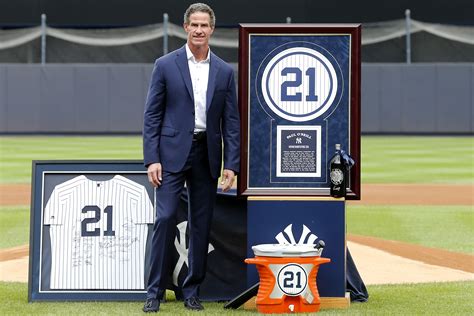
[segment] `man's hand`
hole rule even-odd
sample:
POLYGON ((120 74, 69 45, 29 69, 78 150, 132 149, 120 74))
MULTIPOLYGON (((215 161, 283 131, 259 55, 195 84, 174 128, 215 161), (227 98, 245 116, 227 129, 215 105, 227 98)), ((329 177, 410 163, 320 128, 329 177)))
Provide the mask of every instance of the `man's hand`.
POLYGON ((147 173, 149 182, 155 187, 159 187, 161 185, 162 177, 162 168, 161 163, 153 163, 148 166, 148 170, 147 173))
POLYGON ((222 191, 225 192, 229 191, 232 186, 234 181, 235 175, 234 171, 228 169, 224 169, 222 175, 221 183, 222 187, 222 191))

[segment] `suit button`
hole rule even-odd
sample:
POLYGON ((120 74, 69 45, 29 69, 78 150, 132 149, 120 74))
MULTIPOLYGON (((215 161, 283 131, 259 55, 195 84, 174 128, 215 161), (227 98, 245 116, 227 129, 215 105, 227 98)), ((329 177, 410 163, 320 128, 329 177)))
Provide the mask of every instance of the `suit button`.
POLYGON ((192 115, 195 115, 195 112, 193 110, 192 115))
POLYGON ((189 131, 189 134, 193 134, 193 131, 189 131))

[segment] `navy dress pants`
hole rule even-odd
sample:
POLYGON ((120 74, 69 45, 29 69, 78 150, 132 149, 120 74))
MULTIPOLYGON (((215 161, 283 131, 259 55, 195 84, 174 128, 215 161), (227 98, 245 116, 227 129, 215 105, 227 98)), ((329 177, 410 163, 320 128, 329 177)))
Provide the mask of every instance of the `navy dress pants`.
POLYGON ((217 187, 217 179, 212 177, 210 172, 206 141, 205 137, 200 141, 194 140, 185 166, 182 171, 176 173, 166 172, 166 166, 162 166, 162 185, 156 189, 156 218, 153 230, 150 260, 150 270, 147 289, 147 298, 162 298, 166 289, 169 276, 171 272, 169 259, 177 229, 176 217, 182 189, 186 182, 189 200, 188 205, 188 227, 189 237, 188 260, 188 274, 183 284, 183 295, 185 299, 192 297, 199 297, 199 287, 205 276, 210 231, 217 187))

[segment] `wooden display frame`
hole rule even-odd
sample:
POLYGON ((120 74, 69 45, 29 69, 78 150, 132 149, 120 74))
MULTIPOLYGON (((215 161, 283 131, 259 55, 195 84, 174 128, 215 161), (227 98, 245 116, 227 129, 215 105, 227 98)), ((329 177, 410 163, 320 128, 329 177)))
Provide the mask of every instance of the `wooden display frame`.
MULTIPOLYGON (((273 51, 278 49, 266 44, 263 39, 281 37, 274 41, 280 43, 285 41, 292 42, 304 41, 311 44, 308 38, 316 38, 320 36, 324 39, 315 45, 325 49, 321 43, 329 39, 343 37, 350 43, 347 48, 349 52, 347 72, 348 78, 341 71, 342 85, 339 102, 346 102, 348 114, 343 124, 347 125, 348 133, 342 141, 347 143, 346 151, 356 162, 355 166, 350 170, 346 199, 360 199, 360 167, 361 163, 360 144, 360 127, 361 55, 361 24, 241 24, 239 35, 239 102, 241 121, 241 171, 239 175, 238 193, 242 195, 298 195, 329 196, 329 182, 326 171, 329 158, 328 148, 335 142, 340 141, 330 135, 335 128, 329 128, 326 118, 323 126, 323 131, 326 135, 322 140, 323 148, 321 154, 323 163, 319 167, 322 171, 321 181, 315 176, 314 185, 306 183, 306 179, 295 177, 296 183, 288 180, 288 185, 275 183, 272 178, 275 173, 273 166, 267 167, 266 159, 270 156, 270 165, 276 164, 276 159, 271 152, 276 133, 273 125, 282 125, 293 126, 297 129, 301 126, 301 122, 291 122, 284 119, 267 118, 271 127, 269 138, 266 143, 251 135, 252 118, 261 122, 260 118, 254 118, 251 107, 262 106, 260 102, 255 102, 260 82, 258 82, 259 71, 254 67, 264 68, 269 65, 271 61, 265 65, 266 58, 256 62, 252 59, 257 49, 266 49, 271 52, 266 56, 277 55, 273 51), (257 162, 268 170, 261 172, 270 179, 262 185, 256 185, 252 183, 253 179, 261 176, 255 170, 257 162), (251 146, 258 142, 264 147, 269 146, 270 154, 259 156, 252 153, 251 146), (262 41, 259 47, 256 43, 256 38, 262 41), (348 92, 342 89, 348 86, 348 92), (257 84, 252 85, 254 79, 257 84)), ((323 121, 322 116, 308 121, 308 126, 312 125, 315 120, 323 121)), ((336 108, 340 105, 334 102, 336 108)), ((332 47, 332 52, 337 51, 332 47)))

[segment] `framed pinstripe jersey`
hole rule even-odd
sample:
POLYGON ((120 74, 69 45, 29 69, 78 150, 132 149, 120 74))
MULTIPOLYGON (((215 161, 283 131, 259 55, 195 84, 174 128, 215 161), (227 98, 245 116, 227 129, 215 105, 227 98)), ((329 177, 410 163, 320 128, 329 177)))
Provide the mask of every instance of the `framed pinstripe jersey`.
POLYGON ((329 195, 330 180, 328 174, 328 163, 334 153, 335 144, 340 144, 357 162, 358 166, 351 170, 347 198, 358 199, 360 187, 360 25, 352 24, 270 24, 242 24, 240 28, 239 91, 242 130, 241 173, 239 177, 239 193, 246 195, 308 195, 325 196, 329 195))
POLYGON ((144 186, 121 175, 116 175, 110 180, 98 181, 90 180, 83 174, 60 184, 56 185, 44 209, 43 223, 50 226, 49 231, 51 243, 51 256, 50 289, 85 289, 100 290, 105 289, 144 290, 145 249, 149 224, 154 223, 153 208, 144 186))
POLYGON ((147 246, 155 216, 153 204, 153 190, 149 183, 142 162, 125 161, 121 162, 101 161, 60 161, 56 162, 34 162, 30 252, 31 262, 30 267, 29 300, 117 300, 144 299, 147 264, 147 246))

